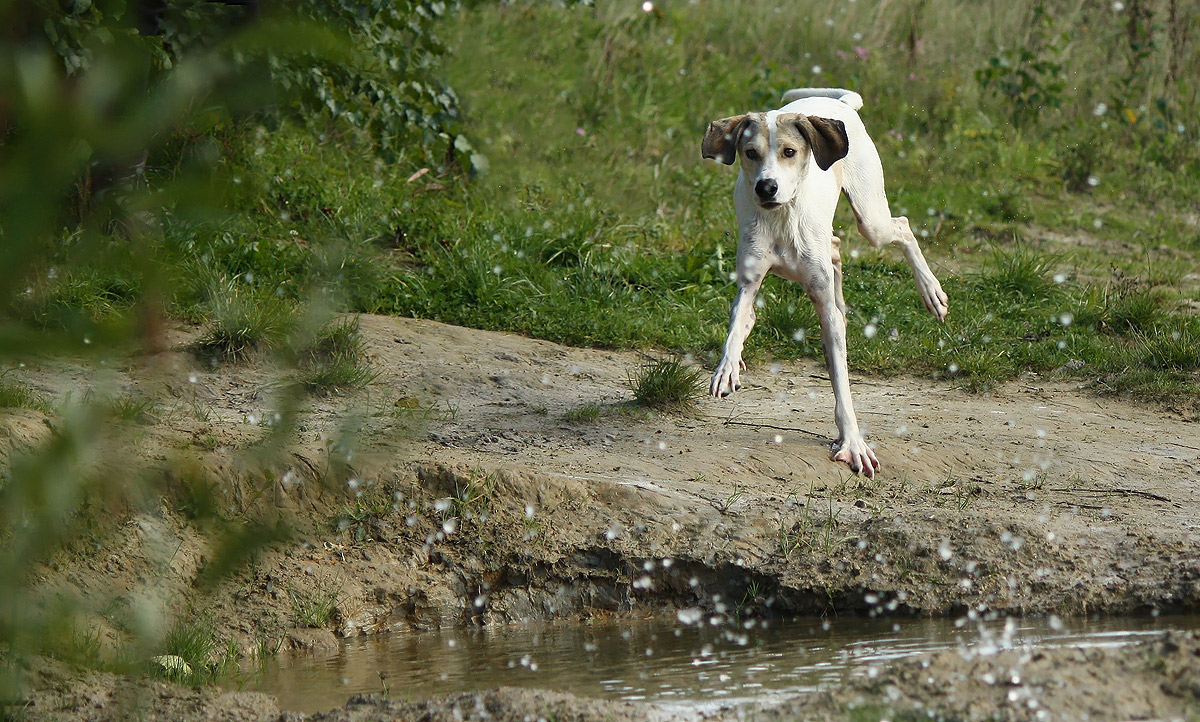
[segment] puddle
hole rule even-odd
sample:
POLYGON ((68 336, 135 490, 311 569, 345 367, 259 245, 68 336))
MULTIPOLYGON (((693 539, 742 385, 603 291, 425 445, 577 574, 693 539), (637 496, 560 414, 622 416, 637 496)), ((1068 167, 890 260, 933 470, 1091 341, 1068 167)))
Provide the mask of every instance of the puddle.
POLYGON ((891 619, 848 617, 832 620, 801 618, 745 628, 686 626, 674 620, 604 622, 599 624, 535 624, 383 636, 351 640, 335 652, 322 655, 284 655, 241 683, 244 688, 276 695, 282 709, 311 713, 342 705, 351 694, 384 692, 394 697, 419 698, 508 686, 556 689, 582 696, 635 701, 652 701, 698 712, 714 706, 784 698, 837 683, 852 675, 869 675, 896 659, 930 651, 956 649, 985 653, 1006 646, 1028 645, 1041 648, 1072 646, 1104 647, 1129 644, 1170 629, 1200 629, 1200 615, 1070 620, 999 618, 985 623, 942 619, 891 619))

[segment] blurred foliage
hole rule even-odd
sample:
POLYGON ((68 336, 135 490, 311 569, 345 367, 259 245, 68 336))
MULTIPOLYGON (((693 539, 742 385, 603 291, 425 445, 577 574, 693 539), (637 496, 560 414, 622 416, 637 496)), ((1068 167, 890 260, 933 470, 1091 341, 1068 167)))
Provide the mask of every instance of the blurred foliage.
POLYGON ((484 162, 461 131, 459 104, 453 89, 437 78, 438 59, 446 50, 433 31, 434 23, 456 7, 454 0, 402 0, 398 2, 342 0, 300 0, 292 6, 298 14, 324 26, 334 28, 355 39, 359 63, 315 62, 310 58, 274 62, 271 67, 282 88, 296 98, 303 113, 323 112, 369 131, 390 163, 402 158, 428 158, 430 162, 457 164, 471 170, 484 162))
MULTIPOLYGON (((161 344, 163 317, 193 293, 192 314, 213 319, 207 342, 230 356, 279 346, 286 329, 320 328, 329 313, 323 301, 304 311, 297 305, 321 294, 321 265, 314 263, 313 282, 288 297, 259 293, 251 279, 260 264, 242 237, 223 236, 248 264, 234 275, 212 274, 206 260, 188 253, 188 241, 222 224, 237 226, 248 190, 227 165, 228 140, 249 124, 331 124, 362 129, 380 154, 469 168, 471 147, 456 131, 457 107, 453 92, 435 80, 436 59, 443 50, 429 28, 447 10, 442 3, 301 2, 246 23, 239 8, 198 0, 170 2, 158 36, 139 33, 131 1, 0 2, 0 365, 0 404, 8 413, 34 414, 43 420, 34 431, 5 438, 0 481, 0 702, 20 698, 21 656, 47 653, 75 663, 149 672, 192 683, 208 680, 226 666, 210 664, 214 642, 212 627, 178 620, 154 593, 141 600, 117 591, 87 599, 66 595, 47 605, 36 571, 59 557, 96 553, 129 515, 155 515, 162 501, 179 499, 180 511, 202 527, 212 548, 195 584, 199 596, 245 564, 262 546, 286 538, 288 530, 250 505, 234 513, 224 509, 206 471, 193 469, 182 486, 171 474, 122 463, 151 402, 93 395, 51 402, 21 382, 17 362, 62 354, 94 358, 100 365, 161 344), (117 631, 118 650, 96 630, 99 617, 117 631), (270 311, 260 318, 238 310, 244 308, 270 311)), ((358 359, 357 325, 348 322, 304 360, 302 373, 324 388, 348 387, 370 378, 358 359)), ((271 449, 289 440, 297 401, 285 393, 267 437, 252 450, 269 486, 271 449)), ((283 363, 298 363, 295 352, 281 352, 283 363)), ((172 551, 147 547, 147 555, 172 551)))

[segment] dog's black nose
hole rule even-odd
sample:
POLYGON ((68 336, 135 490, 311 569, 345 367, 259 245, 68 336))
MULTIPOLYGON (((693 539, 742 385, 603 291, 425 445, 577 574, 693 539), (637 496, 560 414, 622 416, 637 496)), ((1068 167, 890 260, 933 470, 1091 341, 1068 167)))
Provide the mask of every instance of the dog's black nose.
POLYGON ((778 188, 777 182, 772 179, 762 179, 757 182, 755 186, 755 192, 760 198, 766 200, 774 198, 778 188))

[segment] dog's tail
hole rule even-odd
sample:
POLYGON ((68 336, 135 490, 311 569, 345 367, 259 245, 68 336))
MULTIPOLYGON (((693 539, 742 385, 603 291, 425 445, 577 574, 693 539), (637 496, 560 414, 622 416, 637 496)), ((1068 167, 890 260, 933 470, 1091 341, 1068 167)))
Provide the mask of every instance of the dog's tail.
POLYGON ((844 89, 830 88, 795 88, 785 92, 782 99, 785 104, 799 99, 811 97, 825 97, 840 100, 856 111, 863 107, 863 98, 856 92, 844 89))

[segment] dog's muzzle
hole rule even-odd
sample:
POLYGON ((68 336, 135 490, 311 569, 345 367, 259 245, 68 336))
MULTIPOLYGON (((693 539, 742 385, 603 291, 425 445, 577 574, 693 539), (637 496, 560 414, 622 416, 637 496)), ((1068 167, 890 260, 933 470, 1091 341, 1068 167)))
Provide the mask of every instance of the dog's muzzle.
POLYGON ((760 179, 755 186, 755 192, 759 199, 764 202, 773 201, 778 189, 778 185, 776 181, 772 179, 760 179))

